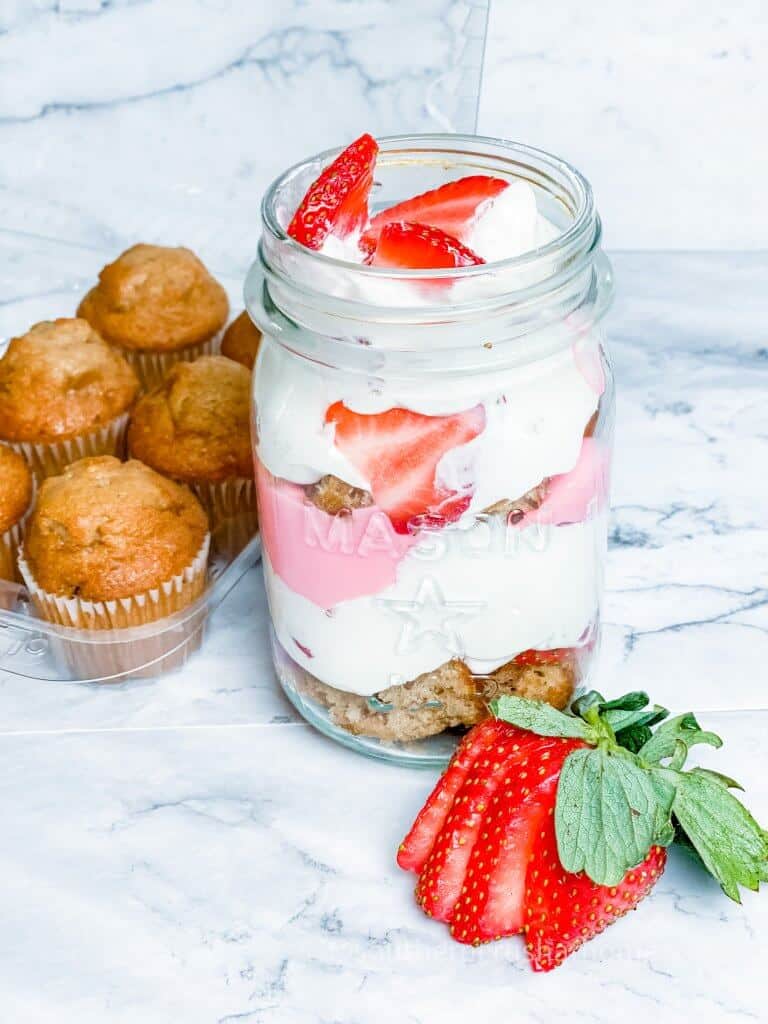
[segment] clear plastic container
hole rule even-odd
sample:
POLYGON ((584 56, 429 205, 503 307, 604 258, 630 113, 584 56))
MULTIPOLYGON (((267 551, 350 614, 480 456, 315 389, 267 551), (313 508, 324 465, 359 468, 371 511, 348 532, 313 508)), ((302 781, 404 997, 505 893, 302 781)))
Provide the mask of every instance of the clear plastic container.
POLYGON ((118 630, 95 630, 77 629, 50 624, 37 617, 24 587, 0 579, 0 673, 37 679, 99 683, 117 683, 136 678, 154 678, 165 672, 180 668, 199 648, 203 641, 209 617, 244 574, 260 558, 261 544, 258 535, 230 561, 214 556, 209 565, 209 585, 200 598, 180 612, 146 625, 118 630))
POLYGON ((276 670, 287 695, 305 718, 339 742, 373 756, 422 765, 444 761, 460 731, 488 714, 489 700, 502 693, 522 693, 562 706, 589 675, 598 642, 607 524, 607 497, 613 426, 613 384, 600 323, 612 293, 609 264, 600 249, 600 225, 589 185, 579 173, 558 158, 520 145, 469 136, 418 136, 382 140, 376 171, 375 210, 468 174, 483 173, 532 184, 540 213, 557 229, 552 240, 518 258, 448 271, 383 269, 332 259, 294 243, 283 229, 308 185, 335 154, 322 154, 290 170, 274 183, 263 204, 263 242, 246 284, 246 307, 265 335, 254 379, 254 430, 260 517, 276 670))
MULTIPOLYGON (((214 549, 209 562, 208 573, 209 584, 201 597, 178 613, 141 626, 118 630, 90 630, 69 628, 44 621, 37 614, 24 586, 0 579, 0 673, 36 679, 101 683, 116 683, 135 678, 154 678, 165 672, 180 668, 202 644, 209 617, 248 569, 257 563, 261 554, 261 539, 256 535, 234 558, 214 549)), ((0 340, 0 357, 8 344, 0 340)))

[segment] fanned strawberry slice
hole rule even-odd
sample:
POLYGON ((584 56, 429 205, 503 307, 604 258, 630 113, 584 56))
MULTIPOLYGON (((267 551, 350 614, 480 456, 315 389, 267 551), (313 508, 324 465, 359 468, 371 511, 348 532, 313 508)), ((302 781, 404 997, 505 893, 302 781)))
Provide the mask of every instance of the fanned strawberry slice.
MULTIPOLYGON (((505 749, 499 754, 494 750, 477 762, 456 795, 454 805, 437 837, 423 868, 416 890, 416 900, 428 916, 447 922, 452 921, 454 908, 462 892, 462 887, 474 880, 468 870, 469 860, 476 842, 483 841, 484 827, 488 811, 507 799, 513 799, 517 774, 526 760, 528 751, 541 739, 535 735, 516 730, 503 745, 505 749)), ((485 865, 480 861, 472 871, 486 871, 485 865)))
POLYGON ((417 269, 435 269, 463 267, 483 264, 484 260, 454 237, 437 228, 406 222, 393 222, 383 227, 371 260, 372 265, 382 267, 417 269))
MULTIPOLYGON (((549 971, 645 898, 663 873, 668 858, 664 843, 676 841, 699 854, 700 861, 730 898, 740 903, 740 887, 755 891, 768 879, 768 833, 730 791, 739 784, 721 774, 697 767, 685 770, 685 756, 693 745, 721 746, 721 738, 701 729, 692 712, 668 719, 668 710, 651 704, 648 695, 636 690, 609 701, 593 690, 566 712, 514 695, 504 695, 490 706, 513 731, 497 733, 484 725, 485 749, 437 788, 406 841, 414 840, 413 850, 404 845, 406 866, 421 867, 415 898, 427 915, 448 923, 454 940, 475 944, 523 931, 530 962, 535 971, 549 971), (626 724, 616 731, 617 719, 626 724)), ((463 749, 473 750, 471 735, 463 749)))
POLYGON ((532 852, 545 820, 553 814, 560 771, 567 755, 581 744, 577 741, 539 738, 539 743, 529 746, 527 756, 516 765, 516 771, 500 802, 495 804, 483 822, 481 834, 473 849, 468 864, 466 881, 455 907, 451 927, 451 934, 458 941, 475 945, 521 932, 525 923, 524 900, 527 874, 532 852))
POLYGON ((333 234, 342 238, 364 227, 368 217, 368 198, 373 180, 373 171, 378 149, 376 141, 368 134, 364 134, 343 151, 320 175, 310 187, 296 211, 288 229, 288 234, 302 244, 312 249, 319 249, 327 236, 333 234))
POLYGON ((599 886, 585 874, 572 874, 565 871, 560 863, 553 817, 548 816, 534 846, 526 883, 525 914, 526 945, 533 971, 550 971, 587 941, 632 909, 648 894, 664 870, 667 854, 665 848, 653 846, 644 861, 629 872, 618 886, 599 886))
POLYGON ((398 851, 397 862, 402 869, 420 872, 431 850, 437 835, 450 811, 457 793, 476 761, 490 754, 491 750, 499 756, 504 753, 505 746, 511 742, 510 726, 496 718, 489 718, 469 732, 459 745, 448 766, 431 793, 398 851))
POLYGON ((398 408, 375 414, 360 414, 347 409, 342 402, 335 402, 326 412, 326 423, 335 424, 335 445, 367 479, 375 502, 389 517, 396 531, 405 534, 411 521, 420 516, 430 516, 435 524, 455 521, 468 507, 471 496, 440 488, 436 482, 436 466, 446 452, 473 439, 485 428, 485 412, 481 405, 455 415, 429 416, 398 408))
POLYGON ((363 243, 374 248, 385 225, 398 221, 405 221, 437 228, 461 241, 465 241, 480 206, 487 201, 493 199, 506 188, 508 183, 500 179, 484 175, 473 175, 451 182, 388 208, 375 215, 363 236, 363 243))

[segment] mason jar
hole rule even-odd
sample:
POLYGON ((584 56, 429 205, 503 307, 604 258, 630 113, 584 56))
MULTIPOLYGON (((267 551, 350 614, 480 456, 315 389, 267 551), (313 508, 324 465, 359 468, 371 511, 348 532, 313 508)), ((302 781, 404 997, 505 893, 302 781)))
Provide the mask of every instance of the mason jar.
POLYGON ((449 270, 406 270, 361 265, 305 248, 288 236, 285 228, 310 183, 339 151, 323 153, 286 171, 269 189, 262 206, 263 236, 245 287, 247 310, 264 335, 254 376, 253 433, 264 573, 270 610, 275 670, 286 694, 304 718, 337 741, 368 755, 421 766, 445 762, 463 731, 487 716, 493 698, 511 692, 564 707, 591 674, 599 638, 614 411, 613 383, 601 323, 612 293, 610 266, 600 247, 601 229, 590 186, 580 173, 561 159, 525 145, 474 136, 422 135, 381 140, 371 201, 372 213, 464 175, 484 174, 532 185, 543 229, 533 250, 508 259, 449 270))

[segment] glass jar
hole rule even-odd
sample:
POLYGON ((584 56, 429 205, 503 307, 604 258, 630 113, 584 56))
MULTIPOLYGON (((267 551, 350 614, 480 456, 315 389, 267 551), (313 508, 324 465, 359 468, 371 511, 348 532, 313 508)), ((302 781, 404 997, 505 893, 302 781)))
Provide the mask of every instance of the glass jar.
POLYGON ((600 248, 600 225, 588 182, 559 158, 521 145, 471 136, 427 135, 382 140, 371 202, 374 211, 471 173, 529 182, 547 228, 536 249, 514 258, 452 270, 393 270, 356 264, 306 249, 287 236, 285 228, 307 187, 338 152, 323 153, 289 170, 273 184, 262 203, 263 236, 246 284, 246 308, 264 336, 254 376, 254 453, 275 669, 288 697, 308 721, 339 742, 366 754, 408 764, 431 765, 446 761, 462 731, 488 715, 490 700, 513 692, 563 706, 588 678, 597 650, 606 544, 608 482, 614 411, 612 378, 600 324, 612 293, 609 263, 600 248))

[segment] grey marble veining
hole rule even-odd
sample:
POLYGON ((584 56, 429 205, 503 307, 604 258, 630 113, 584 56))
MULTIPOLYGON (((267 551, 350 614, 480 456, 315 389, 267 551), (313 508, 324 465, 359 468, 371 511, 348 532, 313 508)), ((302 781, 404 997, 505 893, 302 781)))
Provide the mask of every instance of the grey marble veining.
MULTIPOLYGON (((537 1024, 557 1019, 602 1024, 650 1016, 661 1024, 691 1019, 721 1024, 761 1020, 768 901, 748 893, 741 907, 730 902, 681 854, 674 854, 652 897, 549 976, 530 973, 518 938, 475 949, 450 942, 445 927, 425 918, 412 900, 413 878, 394 868, 395 847, 431 783, 427 774, 389 767, 351 755, 301 725, 277 727, 45 737, 5 737, 0 744, 3 838, 0 855, 4 884, 3 927, 0 931, 0 995, 4 1019, 41 1024, 161 1024, 182 1019, 192 1024, 246 1021, 258 1024, 389 1024, 394 1018, 416 1024, 501 1019, 537 1024)), ((748 781, 754 810, 768 816, 768 787, 755 766, 763 741, 763 724, 750 714, 710 717, 708 721, 728 738, 727 770, 748 781)))
MULTIPOLYGON (((768 481, 759 468, 768 464, 768 339, 761 304, 768 288, 768 258, 761 256, 618 253, 614 258, 619 293, 608 323, 618 384, 618 416, 603 648, 596 681, 606 692, 646 687, 671 708, 768 708, 768 689, 762 668, 768 661, 768 481)), ((266 605, 258 569, 236 587, 214 619, 208 644, 183 672, 156 682, 99 688, 22 679, 0 669, 0 707, 4 730, 38 730, 275 721, 292 714, 274 688, 266 642, 266 605)), ((0 336, 9 335, 48 315, 69 314, 105 259, 102 252, 6 235, 0 250, 0 270, 7 301, 0 308, 0 336)), ((235 277, 226 279, 235 302, 239 283, 235 277)))
POLYGON ((3 5, 0 26, 0 150, 18 157, 0 161, 0 224, 6 228, 119 251, 135 240, 177 242, 208 250, 221 270, 245 267, 259 230, 259 202, 267 184, 286 167, 310 153, 344 143, 367 130, 378 134, 474 128, 484 25, 484 0, 414 0, 406 6, 391 0, 287 0, 278 4, 245 0, 145 0, 141 3, 88 0, 3 5))
MULTIPOLYGON (((524 1024, 563 1019, 594 1024, 650 1015, 661 1024, 692 1018, 726 1024, 762 1019, 767 899, 747 894, 743 906, 733 905, 681 855, 675 855, 651 899, 548 977, 530 974, 517 939, 474 950, 451 944, 444 929, 423 917, 412 902, 412 879, 394 869, 393 851, 432 782, 429 775, 368 762, 337 747, 299 723, 276 689, 266 644, 266 608, 259 570, 247 575, 216 614, 205 649, 182 671, 154 682, 104 688, 21 679, 0 671, 0 804, 3 820, 0 866, 5 883, 0 948, 0 1017, 24 1024, 162 1024, 181 1017, 192 1024, 247 1021, 257 1024, 389 1024, 394 1014, 412 1024, 510 1017, 524 1024)), ((768 790, 762 767, 768 714, 766 699, 764 664, 768 663, 768 483, 760 469, 768 463, 768 340, 761 308, 768 283, 768 257, 619 253, 614 258, 619 290, 609 325, 619 387, 617 448, 604 646, 596 683, 607 693, 645 687, 670 707, 704 710, 703 721, 727 739, 724 753, 702 755, 745 783, 754 813, 768 820, 768 790)), ((5 232, 0 247, 0 335, 20 331, 38 317, 69 312, 105 257, 98 249, 60 245, 5 232)))
MULTIPOLYGON (((11 228, 120 249, 134 240, 180 240, 217 249, 220 265, 249 253, 263 188, 281 169, 310 152, 340 144, 365 130, 380 134, 474 128, 486 0, 261 0, 6 0, 0 7, 0 168, 0 223, 11 228)), ((768 100, 768 87, 760 59, 768 43, 768 21, 763 0, 745 0, 732 9, 683 0, 672 11, 663 0, 574 5, 566 0, 492 0, 480 110, 479 130, 541 146, 577 164, 594 183, 611 248, 764 248, 768 198, 759 184, 768 174, 768 151, 760 129, 768 100)))
POLYGON ((694 0, 599 3, 579 4, 558 0, 544 5, 532 0, 493 0, 478 128, 484 133, 518 139, 557 153, 581 169, 592 181, 605 222, 607 246, 640 249, 765 249, 768 197, 759 184, 768 175, 768 148, 756 127, 768 105, 768 82, 762 68, 768 37, 768 14, 763 0, 744 0, 736 5, 705 5, 694 0))

